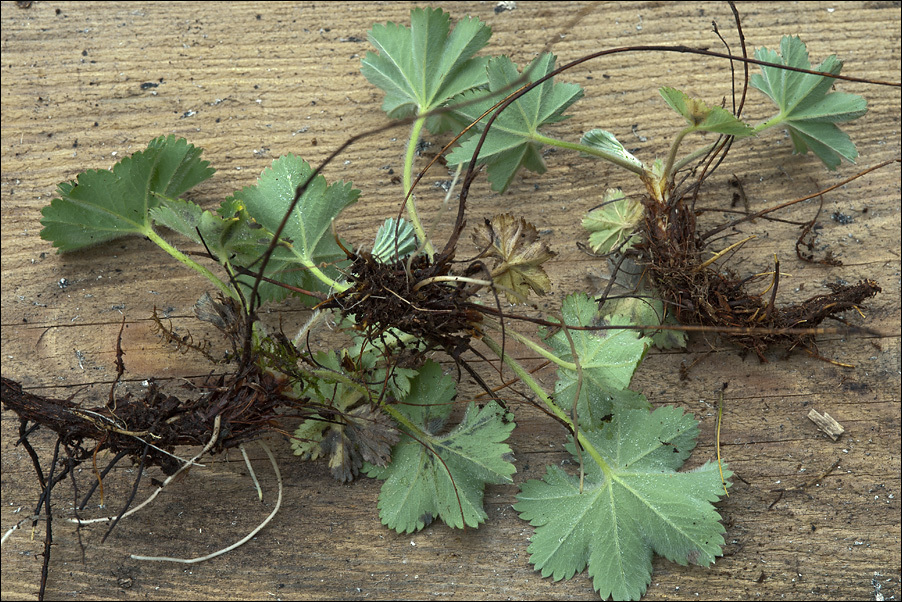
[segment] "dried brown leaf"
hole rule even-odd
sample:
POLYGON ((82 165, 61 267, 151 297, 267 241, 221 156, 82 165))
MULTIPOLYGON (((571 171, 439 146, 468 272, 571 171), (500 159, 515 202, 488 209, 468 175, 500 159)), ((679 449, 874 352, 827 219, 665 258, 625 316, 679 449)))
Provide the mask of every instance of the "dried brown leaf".
POLYGON ((531 290, 541 296, 550 286, 550 279, 541 264, 556 256, 545 243, 539 240, 539 235, 535 227, 522 218, 517 218, 508 214, 495 216, 492 220, 486 219, 484 225, 476 230, 473 239, 479 248, 483 250, 482 256, 493 258, 495 262, 491 272, 494 283, 505 288, 505 294, 509 302, 523 301, 531 290))
POLYGON ((399 435, 387 415, 367 404, 353 409, 344 416, 345 424, 333 424, 320 442, 321 450, 329 454, 329 465, 334 478, 342 482, 349 482, 356 477, 364 461, 379 466, 385 466, 391 460, 391 448, 399 441, 399 435))

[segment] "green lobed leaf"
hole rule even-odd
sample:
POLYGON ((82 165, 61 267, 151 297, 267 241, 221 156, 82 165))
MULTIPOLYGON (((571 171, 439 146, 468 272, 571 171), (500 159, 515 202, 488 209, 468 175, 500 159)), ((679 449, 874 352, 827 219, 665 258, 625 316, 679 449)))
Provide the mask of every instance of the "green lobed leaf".
MULTIPOLYGON (((160 198, 161 204, 151 209, 149 214, 153 222, 175 231, 196 243, 201 244, 201 236, 197 231, 205 210, 195 203, 181 199, 160 198)), ((202 240, 206 241, 208 237, 204 236, 202 240)))
POLYGON ((682 91, 667 87, 662 87, 659 91, 665 101, 671 108, 684 117, 693 129, 738 137, 745 137, 753 134, 753 129, 731 113, 720 107, 709 107, 703 101, 691 98, 682 91))
POLYGON ((150 211, 161 203, 159 195, 172 198, 180 196, 201 182, 211 177, 215 170, 208 167, 209 163, 200 159, 202 149, 192 146, 184 139, 171 136, 156 138, 148 144, 147 148, 121 160, 110 170, 89 170, 79 175, 75 181, 58 184, 58 197, 42 210, 42 238, 50 241, 62 252, 74 251, 129 235, 147 235, 152 229, 150 211))
MULTIPOLYGON (((620 298, 607 300, 601 308, 601 314, 606 317, 615 316, 621 316, 629 322, 633 324, 653 326, 662 324, 671 325, 678 324, 669 312, 666 312, 663 301, 659 299, 654 291, 643 289, 638 289, 632 294, 620 298)), ((685 347, 687 339, 687 332, 675 330, 662 330, 648 334, 654 345, 660 349, 669 349, 685 347)))
POLYGON ((451 412, 456 391, 454 379, 442 374, 440 365, 429 361, 412 382, 410 395, 403 403, 396 406, 420 431, 414 436, 406 432, 392 451, 392 463, 385 467, 365 465, 364 470, 369 476, 385 480, 379 496, 378 506, 382 523, 400 533, 408 533, 421 529, 437 517, 452 528, 476 527, 487 518, 483 505, 484 486, 488 483, 511 483, 515 467, 508 460, 511 453, 510 447, 504 443, 515 426, 505 410, 493 401, 480 409, 471 402, 461 423, 447 434, 439 434, 451 412))
MULTIPOLYGON (((644 164, 636 157, 626 150, 624 146, 620 143, 612 133, 602 129, 594 129, 585 133, 581 139, 580 144, 600 150, 608 154, 613 155, 641 169, 646 169, 644 164)), ((583 156, 590 157, 594 156, 583 152, 583 156)))
MULTIPOLYGON (((535 140, 541 127, 565 119, 563 112, 583 95, 583 89, 575 84, 555 84, 552 79, 538 86, 514 102, 495 120, 482 148, 478 161, 486 163, 493 191, 504 191, 510 184, 519 169, 523 167, 543 174, 546 168, 541 155, 542 142, 535 140)), ((515 64, 506 56, 490 59, 487 68, 490 92, 514 91, 521 76, 515 64)), ((462 95, 461 100, 468 102, 452 110, 469 122, 475 121, 497 101, 497 95, 490 99, 478 100, 479 91, 462 95)), ((531 83, 553 71, 556 59, 553 54, 547 53, 537 57, 524 71, 531 83)), ((448 164, 455 165, 470 162, 480 137, 474 134, 448 156, 448 164)), ((485 125, 479 124, 476 129, 482 131, 485 125)))
MULTIPOLYGON (((329 287, 309 272, 312 267, 321 268, 326 275, 333 279, 340 278, 340 273, 334 264, 345 259, 346 255, 337 244, 331 232, 332 221, 347 207, 357 201, 360 191, 353 188, 351 183, 340 182, 329 184, 321 174, 309 184, 295 208, 281 236, 282 243, 267 267, 266 276, 305 290, 326 292, 329 287)), ((234 216, 247 221, 259 234, 253 239, 260 244, 236 248, 232 263, 254 268, 289 208, 298 186, 310 176, 312 169, 307 162, 293 154, 289 154, 274 161, 270 167, 264 170, 256 184, 238 191, 224 202, 220 212, 221 216, 234 216)), ((287 289, 273 285, 264 285, 260 288, 263 300, 280 300, 288 294, 287 289)))
POLYGON ((150 215, 155 224, 161 225, 181 234, 195 243, 205 245, 217 258, 224 265, 228 264, 231 257, 237 254, 249 256, 258 256, 268 247, 271 236, 261 228, 254 228, 254 223, 252 219, 235 216, 224 218, 190 201, 163 198, 160 205, 150 210, 150 215))
MULTIPOLYGON (((459 21, 450 33, 450 16, 440 9, 416 8, 411 11, 411 24, 409 28, 391 22, 374 26, 367 37, 380 54, 368 52, 362 62, 362 74, 372 83, 386 92, 383 109, 391 118, 403 118, 413 114, 421 115, 439 107, 462 92, 484 85, 487 80, 485 70, 487 57, 472 58, 487 42, 492 30, 478 19, 468 17, 459 21)), ((445 123, 435 119, 427 121, 427 126, 434 134, 445 129, 445 123)))
POLYGON ((417 249, 418 243, 414 228, 407 220, 399 219, 400 223, 394 218, 388 218, 378 230, 374 244, 372 254, 375 259, 383 263, 392 263, 405 258, 417 249))
MULTIPOLYGON (((710 565, 722 552, 724 528, 713 505, 724 493, 717 463, 708 463, 690 472, 677 472, 694 447, 698 431, 696 419, 675 407, 663 407, 654 411, 623 409, 615 411, 613 420, 598 430, 584 433, 607 464, 602 468, 584 452, 585 482, 581 492, 579 477, 570 475, 557 466, 549 466, 543 480, 530 480, 522 486, 514 508, 536 528, 529 547, 530 561, 544 577, 551 576, 555 580, 569 578, 588 567, 595 588, 603 599, 640 599, 651 579, 653 553, 680 564, 710 565)), ((724 477, 728 480, 732 473, 724 468, 724 477)), ((576 452, 570 443, 569 452, 576 452)))
MULTIPOLYGON (((648 407, 648 402, 642 395, 628 390, 633 374, 646 353, 650 340, 639 335, 635 330, 613 329, 595 331, 569 330, 584 377, 580 386, 578 371, 560 367, 554 395, 555 403, 564 410, 571 410, 578 387, 579 393, 577 409, 580 424, 592 428, 596 427, 611 414, 617 404, 622 404, 634 408, 648 407)), ((562 315, 566 324, 573 326, 595 326, 599 324, 597 303, 586 294, 578 293, 566 297, 562 306, 562 315)), ((573 353, 565 332, 559 331, 548 339, 556 355, 564 361, 573 362, 573 353)), ((614 326, 630 324, 626 319, 616 315, 607 323, 614 326)))
MULTIPOLYGON (((604 280, 602 286, 590 294, 594 296, 608 294, 601 305, 599 313, 602 318, 610 319, 614 315, 621 316, 633 324, 651 327, 662 324, 675 327, 679 325, 672 312, 668 311, 650 279, 648 272, 631 257, 616 257, 608 256, 609 269, 614 273, 613 291, 619 291, 619 295, 608 290, 609 281, 604 280)), ((671 349, 685 347, 688 337, 685 331, 668 329, 656 330, 650 328, 644 331, 646 336, 650 337, 653 344, 660 349, 671 349)))
POLYGON ((595 253, 606 254, 618 249, 622 252, 630 248, 639 239, 635 232, 637 227, 644 217, 644 209, 640 200, 631 197, 627 198, 620 188, 607 190, 603 197, 601 205, 587 214, 582 221, 582 226, 590 232, 589 245, 595 253))
MULTIPOLYGON (((787 127, 796 153, 804 154, 810 149, 831 170, 837 169, 843 158, 852 163, 859 154, 848 135, 840 130, 836 123, 854 120, 867 112, 867 100, 857 95, 830 91, 836 80, 831 77, 794 72, 772 67, 761 67, 761 74, 752 74, 749 84, 766 94, 780 108, 780 115, 768 122, 767 126, 782 124, 787 127)), ((756 49, 755 58, 759 60, 808 70, 812 70, 806 45, 796 36, 784 36, 781 41, 780 53, 764 48, 756 49)), ((839 75, 844 63, 832 54, 813 70, 839 75)))

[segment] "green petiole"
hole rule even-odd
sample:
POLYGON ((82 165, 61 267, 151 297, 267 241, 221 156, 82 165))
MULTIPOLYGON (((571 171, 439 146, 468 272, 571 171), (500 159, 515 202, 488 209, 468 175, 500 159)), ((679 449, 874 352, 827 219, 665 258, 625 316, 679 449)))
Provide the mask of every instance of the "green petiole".
POLYGON ((535 141, 539 143, 575 151, 583 153, 603 159, 623 168, 640 176, 646 174, 646 170, 629 161, 618 156, 590 146, 561 140, 535 133, 530 137, 535 141))
POLYGON ((199 264, 170 244, 156 233, 152 228, 149 227, 141 233, 177 260, 187 266, 193 269, 205 277, 219 289, 226 296, 233 299, 237 299, 236 293, 218 277, 205 267, 199 264))
POLYGON ((505 331, 505 334, 512 337, 546 359, 565 369, 576 372, 577 370, 576 364, 563 360, 553 353, 527 337, 512 329, 505 331))
MULTIPOLYGON (((556 405, 544 390, 518 362, 507 354, 502 352, 500 345, 487 335, 483 335, 483 342, 503 361, 509 366, 527 387, 534 392, 537 396, 553 414, 570 428, 571 432, 576 430, 571 419, 566 412, 556 405)), ((580 429, 577 436, 580 447, 588 453, 599 466, 608 478, 614 473, 609 465, 586 437, 580 429)))
POLYGON ((418 238, 424 245, 425 252, 431 257, 434 253, 434 248, 429 240, 420 220, 416 207, 415 200, 411 190, 413 165, 417 146, 419 142, 421 133, 425 123, 425 117, 420 117, 414 123, 411 132, 404 164, 402 182, 403 190, 406 197, 406 206, 407 212, 418 238))

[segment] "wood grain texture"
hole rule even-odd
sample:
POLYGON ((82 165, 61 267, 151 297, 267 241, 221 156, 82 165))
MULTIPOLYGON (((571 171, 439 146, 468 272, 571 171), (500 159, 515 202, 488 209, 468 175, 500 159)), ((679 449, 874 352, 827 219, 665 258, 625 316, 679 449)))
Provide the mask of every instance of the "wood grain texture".
MULTIPOLYGON (((204 283, 145 241, 133 239, 62 257, 40 238, 40 210, 53 196, 56 184, 88 168, 106 168, 160 134, 177 134, 202 147, 218 173, 191 194, 208 207, 253 180, 275 157, 294 151, 314 164, 355 133, 382 126, 381 95, 358 72, 372 22, 407 21, 410 3, 34 3, 28 10, 2 3, 2 373, 43 394, 95 401, 104 397, 115 374, 115 338, 124 315, 127 377, 136 389, 149 376, 174 383, 211 369, 196 357, 170 354, 150 331, 148 318, 155 306, 198 336, 213 336, 189 316, 204 283)), ((710 568, 680 567, 657 558, 647 599, 862 599, 900 594, 900 172, 897 164, 850 183, 826 196, 819 242, 845 262, 840 268, 803 265, 795 259, 796 226, 759 221, 741 229, 757 236, 729 264, 742 275, 766 271, 780 255, 784 300, 822 292, 826 283, 874 278, 884 289, 867 307, 865 323, 883 335, 821 337, 820 354, 858 367, 847 370, 800 353, 772 352, 769 364, 743 357, 715 336, 695 336, 687 353, 652 353, 634 381, 655 404, 679 404, 702 420, 694 466, 713 457, 716 392, 727 381, 722 451, 739 478, 721 509, 727 527, 725 557, 710 568), (847 431, 834 443, 806 417, 812 407, 833 416, 847 431), (679 381, 679 366, 699 359, 688 382, 679 381), (836 469, 819 483, 803 487, 838 461, 836 469), (852 224, 829 219, 834 212, 853 217, 852 224)), ((585 599, 594 596, 587 574, 559 584, 542 578, 528 565, 530 528, 512 509, 516 487, 490 487, 486 496, 489 522, 478 530, 453 531, 439 524, 405 537, 382 528, 375 505, 380 483, 365 479, 346 486, 332 481, 323 465, 295 462, 286 441, 272 440, 287 486, 285 504, 274 522, 244 547, 208 563, 190 566, 137 563, 128 554, 202 555, 240 538, 268 513, 276 493, 259 452, 256 457, 268 500, 259 504, 238 454, 214 460, 171 487, 151 506, 121 524, 103 545, 100 527, 77 531, 60 519, 73 516, 71 494, 56 493, 53 551, 48 596, 55 599, 371 598, 376 599, 585 599)), ((443 3, 456 18, 471 13, 494 27, 489 50, 525 62, 551 40, 562 62, 602 48, 636 44, 682 43, 719 49, 711 19, 736 47, 728 7, 714 3, 602 3, 575 25, 570 22, 580 4, 519 3, 515 11, 495 13, 493 3, 443 3)), ((666 84, 714 102, 731 93, 728 64, 696 56, 650 53, 611 56, 573 71, 562 79, 584 85, 586 96, 554 133, 572 140, 594 126, 611 130, 643 159, 663 155, 680 121, 666 110, 655 89, 666 84)), ((900 153, 900 89, 843 83, 837 87, 869 98, 869 114, 845 128, 859 146, 860 162, 828 173, 811 157, 792 156, 790 140, 777 131, 737 146, 701 195, 700 206, 728 207, 731 173, 740 178, 755 209, 809 194, 900 153)), ((551 270, 557 288, 544 303, 555 308, 564 292, 589 288, 602 267, 577 249, 579 215, 596 204, 604 187, 623 182, 613 169, 561 152, 551 152, 546 175, 523 174, 503 197, 480 182, 471 193, 469 224, 501 211, 521 214, 547 233, 558 256, 551 270)), ((775 47, 784 33, 801 35, 815 63, 836 52, 852 76, 900 80, 900 12, 895 2, 839 3, 741 3, 747 43, 775 47)), ((364 245, 402 199, 390 172, 401 173, 406 130, 361 140, 325 171, 329 179, 351 179, 363 192, 361 201, 343 216, 338 228, 348 240, 364 245)), ((564 461, 562 431, 528 406, 516 406, 516 481, 542 476, 546 464, 564 461)), ((28 514, 36 500, 36 481, 27 456, 15 443, 17 420, 2 413, 2 530, 28 514)), ((32 542, 27 529, 14 534, 2 549, 2 598, 31 599, 38 591, 42 531, 32 542)), ((447 176, 439 171, 425 181, 418 200, 439 241, 450 223, 433 183, 447 176)), ((135 474, 125 467, 106 479, 107 513, 122 505, 135 474)), ((269 319, 289 323, 304 318, 300 309, 276 307, 269 319)), ((745 116, 765 118, 766 99, 753 91, 745 116)), ((782 217, 810 220, 818 207, 812 200, 782 217)), ((35 439, 46 456, 52 443, 47 435, 35 439)))

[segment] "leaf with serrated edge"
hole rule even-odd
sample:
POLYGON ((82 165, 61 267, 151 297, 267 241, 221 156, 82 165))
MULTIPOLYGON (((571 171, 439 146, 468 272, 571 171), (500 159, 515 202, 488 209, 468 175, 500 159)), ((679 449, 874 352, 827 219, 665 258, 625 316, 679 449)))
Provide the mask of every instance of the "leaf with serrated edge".
MULTIPOLYGON (((417 8, 411 11, 411 24, 409 28, 391 22, 375 25, 367 36, 379 54, 368 52, 362 62, 362 73, 372 83, 386 92, 383 109, 391 118, 402 118, 414 114, 423 115, 463 92, 484 85, 487 80, 485 71, 486 57, 472 58, 487 42, 492 30, 478 19, 469 17, 459 21, 449 35, 450 15, 439 9, 417 8)), ((430 120, 427 126, 435 134, 442 129, 438 121, 430 120)))
MULTIPOLYGON (((546 169, 541 153, 542 143, 536 141, 535 136, 543 126, 566 119, 562 113, 583 95, 582 87, 574 84, 555 84, 552 79, 538 86, 515 101, 495 120, 482 148, 478 161, 487 163, 488 177, 494 191, 505 191, 521 166, 537 173, 544 173, 546 169)), ((514 85, 521 77, 515 64, 506 56, 490 59, 488 66, 489 88, 492 92, 516 89, 514 85)), ((466 120, 474 121, 498 100, 495 98, 479 101, 476 91, 461 96, 463 104, 452 110, 466 120)), ((535 81, 553 71, 556 58, 553 54, 547 53, 536 58, 524 71, 528 76, 529 81, 535 81)), ((472 158, 479 136, 475 134, 454 150, 448 157, 448 164, 455 165, 469 162, 472 158)), ((481 131, 481 124, 476 128, 481 131)))
POLYGON ((582 226, 590 232, 589 246, 595 253, 607 254, 617 249, 622 252, 630 248, 638 239, 634 232, 644 216, 644 209, 642 203, 637 199, 625 196, 620 188, 608 189, 604 194, 601 206, 589 212, 582 221, 582 226))
MULTIPOLYGON (((661 324, 678 325, 671 313, 665 312, 663 301, 657 298, 655 292, 641 288, 630 295, 608 300, 604 304, 601 308, 601 314, 606 317, 617 315, 622 316, 632 324, 653 326, 661 324)), ((661 330, 653 333, 650 328, 647 335, 651 337, 654 345, 660 349, 667 349, 680 348, 685 346, 687 338, 686 332, 675 330, 661 330)))
POLYGON ((698 130, 739 137, 750 136, 753 132, 752 128, 728 111, 720 107, 709 107, 703 101, 691 98, 682 91, 667 87, 662 87, 659 92, 669 106, 686 119, 690 126, 698 130))
POLYGON ((233 254, 239 254, 259 256, 269 244, 269 238, 263 237, 261 232, 251 229, 252 221, 244 220, 238 217, 224 218, 189 201, 164 198, 161 204, 150 211, 150 215, 155 224, 164 226, 184 236, 195 243, 205 245, 216 257, 223 264, 227 263, 233 254))
POLYGON ((473 239, 484 255, 495 260, 491 275, 494 282, 505 288, 505 295, 510 303, 524 301, 530 290, 540 295, 550 288, 551 282, 541 264, 553 258, 556 254, 550 250, 545 242, 539 240, 539 235, 534 226, 523 219, 507 214, 502 214, 484 222, 483 226, 476 229, 473 239))
POLYGON ((215 173, 207 162, 200 159, 202 149, 192 146, 183 139, 170 136, 155 138, 145 149, 121 160, 110 170, 90 170, 79 175, 76 181, 58 184, 58 197, 42 210, 42 238, 50 241, 62 252, 74 251, 129 235, 146 235, 152 230, 150 211, 161 203, 159 195, 172 198, 178 197, 215 173))
MULTIPOLYGON (((581 492, 579 477, 570 475, 557 466, 549 466, 543 480, 530 480, 521 487, 514 509, 536 528, 529 547, 530 560, 543 577, 552 576, 554 580, 569 578, 588 567, 595 588, 603 599, 639 599, 651 581, 652 559, 655 553, 679 564, 710 565, 722 552, 724 530, 713 504, 725 493, 717 464, 708 463, 690 472, 677 472, 694 448, 698 430, 696 419, 677 408, 665 406, 651 413, 645 410, 617 410, 612 421, 596 431, 584 431, 585 435, 608 465, 607 473, 584 452, 585 482, 581 492)), ((724 468, 724 477, 728 480, 732 473, 724 468)), ((567 447, 572 454, 576 451, 571 444, 567 447)))
MULTIPOLYGON (((197 231, 201 221, 204 211, 200 206, 193 202, 180 199, 161 199, 161 204, 151 209, 149 214, 154 223, 161 225, 182 235, 200 245, 202 240, 197 231)), ((205 235, 203 241, 208 240, 205 235)))
MULTIPOLYGON (((326 292, 327 287, 304 268, 326 266, 345 259, 345 255, 331 234, 332 221, 347 207, 357 201, 360 190, 353 189, 351 183, 339 182, 328 184, 323 176, 316 176, 307 187, 290 217, 281 237, 283 242, 267 268, 267 276, 306 290, 326 292)), ((307 162, 293 154, 288 154, 274 161, 270 167, 264 170, 256 184, 238 191, 224 202, 224 206, 246 212, 254 221, 266 230, 260 231, 260 241, 266 240, 263 250, 270 244, 266 236, 277 229, 295 196, 296 188, 309 177, 313 170, 307 162)), ((263 300, 279 300, 287 295, 287 289, 270 285, 264 288, 263 300)), ((260 255, 237 258, 238 265, 251 265, 258 259, 260 255)), ((322 270, 333 279, 341 277, 339 271, 333 266, 322 270)))
MULTIPOLYGON (((570 330, 571 335, 583 376, 577 408, 580 424, 595 425, 611 414, 617 399, 632 407, 647 407, 647 402, 643 396, 618 395, 628 387, 634 372, 644 356, 650 343, 649 339, 639 336, 635 330, 614 329, 599 331, 570 330)), ((595 326, 598 315, 597 303, 587 295, 579 293, 566 297, 562 307, 562 313, 565 323, 572 326, 595 326)), ((558 379, 555 385, 555 401, 562 409, 569 410, 572 406, 579 380, 578 372, 563 367, 558 369, 558 379)), ((573 356, 570 344, 564 332, 559 331, 548 339, 557 356, 564 361, 573 362, 573 356)), ((610 320, 609 325, 630 325, 624 317, 616 316, 610 320)))
POLYGON ((442 374, 440 366, 430 360, 411 383, 411 393, 404 403, 396 406, 411 422, 423 431, 413 438, 407 432, 393 450, 391 464, 385 467, 363 466, 369 476, 385 480, 379 496, 378 506, 383 524, 401 533, 409 533, 421 529, 437 517, 452 528, 476 527, 487 518, 483 505, 484 486, 488 483, 511 483, 515 467, 508 461, 511 451, 505 442, 514 427, 514 423, 508 420, 505 412, 494 400, 480 410, 471 402, 461 423, 448 434, 438 434, 451 412, 455 390, 454 380, 442 374))
MULTIPOLYGON (((843 158, 852 163, 859 154, 849 136, 834 124, 840 122, 851 121, 865 114, 867 110, 867 104, 864 98, 852 94, 829 91, 837 80, 829 77, 794 72, 776 68, 762 66, 762 73, 751 75, 750 84, 771 98, 781 111, 768 125, 785 125, 789 131, 796 153, 805 154, 809 149, 824 162, 828 169, 835 170, 843 158)), ((755 58, 762 61, 811 70, 807 47, 797 36, 784 36, 781 41, 780 54, 766 48, 756 49, 755 58)), ((843 64, 835 55, 831 55, 813 70, 839 75, 843 64)))

